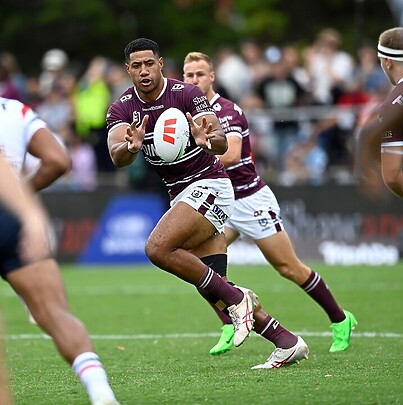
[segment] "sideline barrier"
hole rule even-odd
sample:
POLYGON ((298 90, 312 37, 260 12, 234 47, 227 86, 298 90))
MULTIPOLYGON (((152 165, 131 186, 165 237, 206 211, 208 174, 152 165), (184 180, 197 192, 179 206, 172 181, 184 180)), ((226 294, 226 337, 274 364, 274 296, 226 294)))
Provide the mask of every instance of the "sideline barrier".
POLYGON ((91 236, 86 247, 77 261, 81 264, 136 264, 147 263, 148 259, 144 252, 145 243, 152 230, 165 211, 161 199, 155 196, 140 197, 132 196, 117 196, 109 204, 101 217, 98 225, 91 236))
MULTIPOLYGON (((380 199, 370 200, 360 194, 355 186, 342 186, 330 184, 325 186, 272 187, 280 204, 285 225, 300 258, 306 261, 324 261, 331 264, 391 264, 398 259, 403 260, 403 205, 401 200, 388 192, 380 199)), ((161 196, 118 193, 114 190, 100 190, 92 193, 76 193, 48 192, 41 194, 53 221, 58 249, 57 257, 62 262, 88 262, 106 263, 125 263, 129 264, 148 263, 147 259, 142 255, 141 248, 149 232, 169 205, 161 196), (113 202, 115 198, 120 202, 115 206, 113 202), (155 207, 151 201, 157 201, 155 207)), ((241 244, 230 247, 230 262, 256 263, 263 260, 248 240, 242 240, 241 244)))

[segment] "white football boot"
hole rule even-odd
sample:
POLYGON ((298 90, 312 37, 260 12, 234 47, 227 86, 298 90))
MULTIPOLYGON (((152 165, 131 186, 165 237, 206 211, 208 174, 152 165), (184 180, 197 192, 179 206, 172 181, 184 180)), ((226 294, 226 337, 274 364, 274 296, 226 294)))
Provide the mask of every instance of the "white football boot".
POLYGON ((244 296, 242 300, 239 304, 228 307, 229 315, 230 316, 234 326, 234 346, 239 347, 245 340, 249 335, 253 328, 254 322, 253 313, 257 302, 257 298, 254 292, 248 289, 238 286, 234 286, 243 292, 244 296))
POLYGON ((271 369, 278 368, 290 365, 295 363, 297 364, 304 359, 308 359, 309 349, 307 345, 303 339, 299 335, 296 345, 288 349, 276 348, 270 356, 265 363, 254 366, 252 369, 271 369))

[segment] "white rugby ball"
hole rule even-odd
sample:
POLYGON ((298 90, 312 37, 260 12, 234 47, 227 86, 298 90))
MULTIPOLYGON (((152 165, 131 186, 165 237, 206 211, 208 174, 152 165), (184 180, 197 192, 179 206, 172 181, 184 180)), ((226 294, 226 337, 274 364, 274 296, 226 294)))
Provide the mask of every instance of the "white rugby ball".
POLYGON ((171 107, 163 112, 157 119, 154 129, 154 145, 157 153, 160 158, 167 162, 174 162, 182 157, 189 139, 189 125, 185 114, 177 108, 171 107))

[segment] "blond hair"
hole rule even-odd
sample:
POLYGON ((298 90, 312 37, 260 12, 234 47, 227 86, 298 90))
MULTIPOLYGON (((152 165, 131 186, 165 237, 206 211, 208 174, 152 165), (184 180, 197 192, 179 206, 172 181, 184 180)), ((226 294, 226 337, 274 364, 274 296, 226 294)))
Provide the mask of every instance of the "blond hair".
POLYGON ((213 71, 213 63, 210 57, 207 55, 201 52, 189 52, 186 56, 184 60, 184 64, 187 64, 193 62, 204 61, 208 64, 211 71, 213 71))

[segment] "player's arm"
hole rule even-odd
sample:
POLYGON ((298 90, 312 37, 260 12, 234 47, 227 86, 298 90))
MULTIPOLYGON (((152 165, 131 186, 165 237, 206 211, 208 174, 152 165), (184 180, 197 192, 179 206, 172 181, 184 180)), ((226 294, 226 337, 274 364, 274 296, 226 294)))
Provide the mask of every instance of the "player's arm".
POLYGON ((28 152, 39 159, 40 161, 39 167, 29 180, 29 182, 34 190, 37 191, 44 189, 49 186, 55 181, 66 173, 71 169, 71 159, 66 149, 47 128, 40 128, 34 134, 28 146, 28 152))
POLYGON ((227 151, 228 145, 226 136, 222 129, 217 117, 215 114, 206 114, 193 120, 191 114, 187 113, 186 115, 191 127, 191 132, 196 142, 196 144, 210 153, 217 155, 223 154, 227 151))
POLYGON ((130 125, 119 125, 109 131, 108 136, 108 147, 111 158, 115 166, 120 168, 131 164, 137 157, 138 153, 141 149, 145 134, 145 129, 149 116, 145 115, 139 127, 135 121, 130 125))
POLYGON ((223 164, 226 168, 235 165, 239 163, 241 159, 242 143, 242 138, 236 135, 227 137, 228 147, 227 151, 222 155, 218 155, 218 157, 223 164))
POLYGON ((380 141, 382 130, 380 121, 377 119, 373 119, 357 129, 354 135, 354 171, 356 178, 360 181, 365 181, 370 171, 376 169, 376 165, 380 163, 380 147, 381 141, 380 141))
POLYGON ((381 160, 382 176, 385 184, 389 190, 399 197, 403 199, 403 147, 386 147, 381 154, 381 160))

